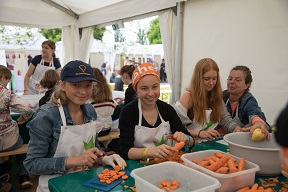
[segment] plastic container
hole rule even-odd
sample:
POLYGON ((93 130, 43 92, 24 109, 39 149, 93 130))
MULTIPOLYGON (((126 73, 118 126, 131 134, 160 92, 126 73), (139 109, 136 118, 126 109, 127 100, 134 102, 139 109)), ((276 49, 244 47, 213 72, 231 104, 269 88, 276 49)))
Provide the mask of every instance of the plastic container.
MULTIPOLYGON (((216 173, 198 165, 192 162, 192 160, 201 160, 206 157, 214 155, 215 152, 219 152, 223 153, 222 151, 216 150, 204 150, 206 151, 202 151, 184 154, 180 158, 184 161, 184 165, 185 165, 191 168, 202 172, 217 179, 221 184, 221 187, 216 191, 219 192, 234 192, 246 186, 252 186, 254 183, 256 171, 259 171, 259 166, 254 163, 251 162, 246 160, 245 163, 245 170, 234 173, 228 174, 222 174, 216 173)), ((233 157, 238 163, 241 158, 240 158, 236 156, 227 154, 229 156, 233 157)))
POLYGON ((130 175, 135 179, 135 181, 137 192, 162 192, 164 191, 156 186, 164 180, 167 180, 171 182, 173 180, 177 180, 179 183, 179 188, 172 192, 181 192, 185 191, 186 192, 190 191, 197 192, 213 192, 221 186, 218 180, 213 178, 198 171, 189 168, 181 164, 174 162, 164 162, 157 164, 151 165, 136 169, 133 170, 130 175))
POLYGON ((248 132, 240 132, 236 133, 232 133, 225 135, 223 139, 228 143, 229 149, 231 154, 239 157, 243 157, 250 161, 259 165, 260 169, 256 174, 259 175, 272 176, 281 174, 280 151, 280 147, 275 140, 274 134, 270 134, 270 140, 265 140, 257 142, 253 142, 248 132))

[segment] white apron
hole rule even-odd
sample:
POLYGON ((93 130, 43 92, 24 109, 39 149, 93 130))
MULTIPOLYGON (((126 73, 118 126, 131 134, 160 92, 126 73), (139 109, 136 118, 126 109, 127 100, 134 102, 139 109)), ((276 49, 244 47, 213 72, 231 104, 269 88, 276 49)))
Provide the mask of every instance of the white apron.
MULTIPOLYGON (((217 123, 212 123, 211 119, 210 121, 210 116, 212 112, 212 110, 210 109, 208 110, 206 110, 206 117, 207 121, 206 124, 202 125, 198 123, 193 123, 191 127, 189 127, 189 129, 194 130, 206 130, 215 129, 215 127, 219 124, 217 123)), ((195 141, 199 143, 203 141, 207 141, 208 140, 197 138, 195 138, 195 141)), ((194 122, 195 122, 194 118, 193 121, 194 122)))
MULTIPOLYGON (((96 128, 96 121, 92 121, 88 123, 80 125, 66 125, 66 119, 62 105, 61 107, 60 105, 59 109, 63 125, 62 127, 61 125, 61 132, 59 138, 59 139, 54 157, 65 157, 76 156, 81 154, 86 151, 85 150, 84 142, 87 143, 92 139, 93 141, 93 147, 95 146, 96 128)), ((39 184, 37 190, 37 192, 49 192, 48 185, 48 179, 56 177, 61 176, 61 174, 56 174, 52 175, 41 175, 39 178, 39 184)), ((67 169, 67 173, 88 169, 87 168, 86 166, 78 166, 80 167, 75 167, 68 170, 67 169)))
POLYGON ((44 60, 42 59, 38 65, 36 65, 34 72, 31 77, 30 80, 28 88, 28 94, 31 95, 40 94, 46 91, 45 89, 41 89, 41 87, 39 83, 42 78, 44 74, 47 70, 51 69, 55 70, 54 64, 53 62, 53 58, 52 58, 49 64, 49 66, 45 66, 44 64, 44 60))
MULTIPOLYGON (((235 113, 235 117, 232 118, 234 122, 240 126, 240 127, 244 127, 245 126, 240 120, 238 116, 238 104, 237 106, 234 113, 235 113)), ((225 104, 226 104, 226 107, 229 102, 230 102, 229 97, 228 99, 225 104)))
POLYGON ((135 126, 134 141, 134 145, 136 148, 149 147, 155 147, 155 144, 152 142, 160 142, 164 137, 164 141, 167 141, 167 137, 170 133, 170 123, 167 121, 166 123, 163 119, 158 110, 158 113, 159 115, 162 123, 157 127, 156 128, 152 128, 141 126, 142 124, 142 109, 140 99, 138 99, 139 116, 139 120, 138 125, 135 126))

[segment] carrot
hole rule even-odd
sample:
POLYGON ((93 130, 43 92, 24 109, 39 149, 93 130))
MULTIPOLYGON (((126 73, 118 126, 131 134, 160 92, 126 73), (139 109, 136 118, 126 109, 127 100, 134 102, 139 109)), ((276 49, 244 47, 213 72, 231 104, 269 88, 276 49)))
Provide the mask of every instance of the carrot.
POLYGON ((222 158, 218 160, 218 161, 211 165, 206 167, 208 169, 215 172, 217 170, 220 168, 228 161, 229 158, 230 157, 226 156, 222 158))
POLYGON ((258 185, 259 186, 256 182, 251 188, 251 190, 253 190, 258 189, 258 185))
POLYGON ((238 171, 243 171, 244 169, 245 162, 245 158, 241 158, 238 165, 238 171))
POLYGON ((130 189, 134 192, 136 192, 136 187, 130 187, 130 189))
POLYGON ((219 152, 215 152, 215 154, 214 155, 219 158, 222 158, 227 155, 223 155, 225 154, 219 152))
POLYGON ((174 147, 173 146, 174 149, 179 151, 181 149, 185 146, 185 144, 182 140, 181 142, 176 143, 174 147))
POLYGON ((227 163, 227 165, 229 169, 229 173, 233 173, 238 171, 237 167, 236 169, 236 164, 232 161, 234 160, 230 158, 227 163))
POLYGON ((115 171, 119 172, 121 169, 122 168, 118 165, 115 165, 114 168, 115 171))
POLYGON ((268 188, 267 190, 266 188, 266 192, 273 192, 273 189, 272 188, 268 188))
POLYGON ((235 192, 245 192, 249 190, 249 187, 247 186, 245 187, 240 189, 235 192))
POLYGON ((220 168, 214 172, 218 173, 223 174, 228 174, 229 167, 228 169, 228 167, 222 167, 220 168))

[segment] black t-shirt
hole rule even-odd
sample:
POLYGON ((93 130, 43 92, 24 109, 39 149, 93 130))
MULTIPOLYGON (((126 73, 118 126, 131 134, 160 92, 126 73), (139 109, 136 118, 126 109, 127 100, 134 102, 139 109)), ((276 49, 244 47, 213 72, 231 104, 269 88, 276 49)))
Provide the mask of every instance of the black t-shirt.
MULTIPOLYGON (((36 68, 37 66, 41 61, 42 59, 42 55, 38 55, 34 57, 31 61, 32 65, 33 64, 36 68)), ((53 64, 55 68, 56 69, 61 68, 61 65, 58 59, 53 57, 53 64)), ((44 62, 44 66, 49 66, 50 63, 48 62, 44 62)))
POLYGON ((128 87, 125 91, 125 100, 124 105, 126 105, 132 101, 136 98, 136 93, 132 86, 132 84, 131 82, 128 86, 128 87))
MULTIPOLYGON (((131 148, 134 147, 134 142, 135 126, 138 125, 139 118, 138 101, 139 100, 134 100, 131 102, 122 109, 120 115, 119 120, 120 138, 119 143, 120 145, 121 155, 124 159, 128 159, 128 153, 131 148)), ((183 126, 181 121, 174 108, 170 105, 160 100, 157 100, 156 102, 158 109, 159 112, 164 120, 165 121, 169 121, 170 126, 170 130, 174 133, 177 131, 183 132, 185 134, 190 135, 190 134, 187 129, 183 126)), ((142 118, 142 125, 145 126, 145 123, 142 118)), ((150 127, 152 126, 147 126, 150 127)))

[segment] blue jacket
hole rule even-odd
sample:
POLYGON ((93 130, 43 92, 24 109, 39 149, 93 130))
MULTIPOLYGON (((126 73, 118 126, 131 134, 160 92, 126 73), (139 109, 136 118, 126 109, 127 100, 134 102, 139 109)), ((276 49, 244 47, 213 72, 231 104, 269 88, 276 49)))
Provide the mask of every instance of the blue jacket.
MULTIPOLYGON (((51 104, 43 104, 34 115, 32 120, 27 124, 27 128, 29 129, 30 141, 29 141, 27 157, 24 161, 24 165, 30 175, 43 175, 58 174, 62 174, 66 172, 65 166, 67 157, 53 157, 56 151, 57 146, 60 135, 62 123, 58 107, 51 104)), ((81 106, 84 113, 85 124, 97 118, 95 110, 91 104, 85 104, 81 106)), ((67 106, 63 104, 63 107, 66 118, 67 125, 72 125, 74 124, 68 110, 67 106)), ((99 143, 97 139, 99 135, 96 135, 95 147, 97 147, 101 150, 99 143)), ((71 142, 73 142, 73 138, 71 138, 71 142)))
MULTIPOLYGON (((266 121, 266 119, 265 115, 260 108, 256 99, 250 92, 245 92, 239 100, 238 109, 238 117, 242 123, 243 124, 245 125, 250 124, 250 126, 252 125, 251 122, 252 118, 256 116, 260 117, 262 120, 266 122, 266 125, 267 128, 270 132, 271 130, 270 126, 266 121)), ((222 96, 223 100, 227 107, 228 112, 229 112, 232 117, 232 118, 234 118, 236 113, 234 111, 233 117, 232 114, 232 110, 230 104, 227 104, 226 103, 230 95, 228 91, 226 90, 225 89, 222 96)), ((237 109, 238 108, 234 109, 237 110, 237 109)))

